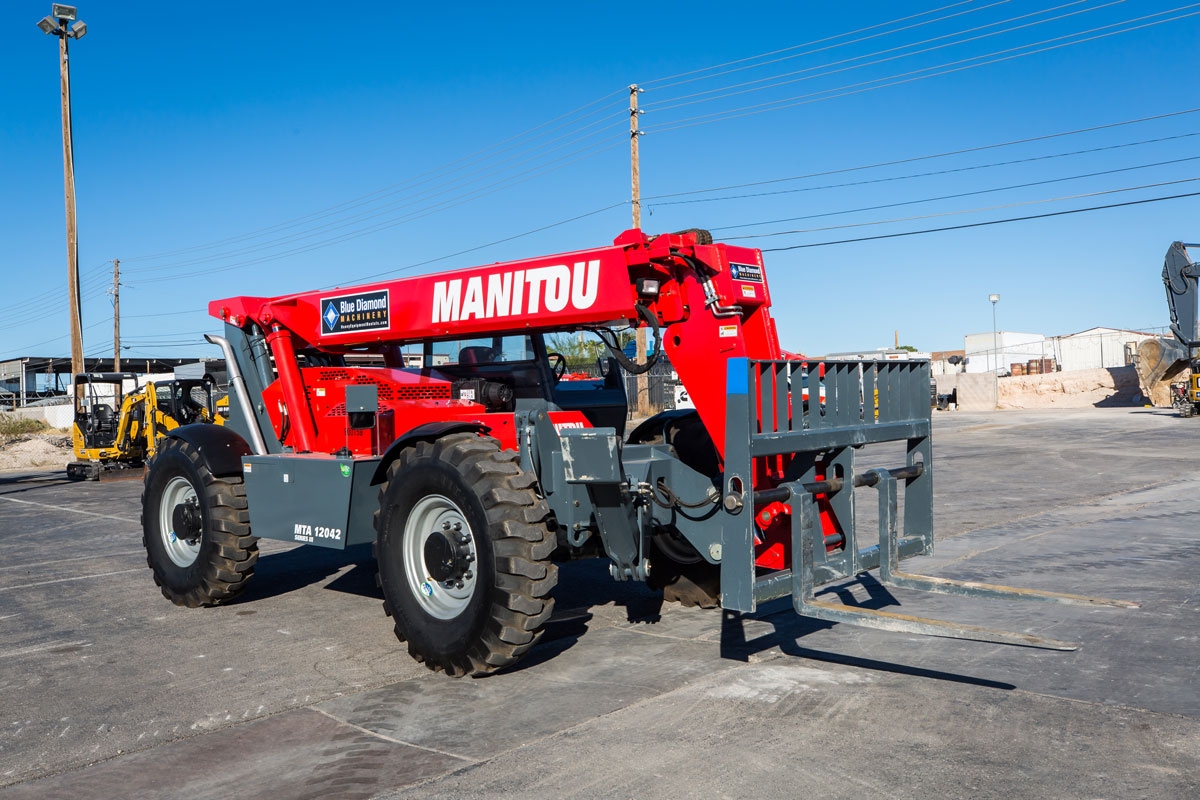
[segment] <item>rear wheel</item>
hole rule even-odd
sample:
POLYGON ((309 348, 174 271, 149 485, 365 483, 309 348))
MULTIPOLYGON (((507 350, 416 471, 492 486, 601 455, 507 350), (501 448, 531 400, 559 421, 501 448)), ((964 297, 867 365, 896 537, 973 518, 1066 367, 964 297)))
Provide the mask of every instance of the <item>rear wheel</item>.
POLYGON ((548 594, 557 581, 557 567, 548 560, 556 542, 547 524, 548 510, 533 490, 534 478, 520 469, 515 452, 502 450, 497 440, 472 434, 457 434, 405 448, 388 470, 388 480, 380 489, 380 507, 375 517, 379 585, 384 592, 384 610, 393 617, 397 638, 408 643, 409 654, 433 670, 456 676, 486 674, 516 662, 537 641, 554 605, 548 594))
POLYGON ((209 606, 227 601, 240 593, 252 576, 258 556, 257 539, 250 534, 248 508, 241 476, 215 477, 192 444, 169 437, 163 441, 146 474, 142 499, 143 543, 147 552, 147 562, 164 596, 178 605, 190 607, 209 606))

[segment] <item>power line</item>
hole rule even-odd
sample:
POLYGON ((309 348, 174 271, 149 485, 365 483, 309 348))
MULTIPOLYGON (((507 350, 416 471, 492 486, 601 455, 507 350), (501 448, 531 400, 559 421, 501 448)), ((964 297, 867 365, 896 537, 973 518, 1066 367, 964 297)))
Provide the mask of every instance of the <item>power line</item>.
POLYGON ((1168 186, 1199 181, 1200 177, 1189 178, 1107 190, 1103 190, 1060 197, 1026 201, 1020 201, 987 207, 933 213, 909 217, 853 223, 830 226, 727 237, 723 237, 725 241, 763 238, 880 225, 984 212, 1024 206, 1050 203, 1168 186))
MULTIPOLYGON (((514 185, 539 177, 547 172, 562 168, 572 163, 589 158, 624 143, 624 138, 617 142, 592 151, 557 166, 544 168, 521 177, 510 179, 494 184, 495 188, 451 202, 447 201, 443 207, 412 214, 406 218, 379 224, 365 232, 373 232, 422 218, 470 201, 479 197, 509 188, 514 185)), ((307 252, 336 244, 363 233, 355 232, 294 249, 218 267, 207 268, 203 277, 208 275, 275 260, 300 253, 307 252)), ((182 280, 181 276, 167 275, 167 276, 144 278, 142 284, 166 281, 182 280)))
MULTIPOLYGON (((640 86, 647 87, 652 84, 675 80, 675 83, 667 83, 655 89, 664 89, 739 71, 754 68, 776 62, 769 61, 703 77, 694 77, 687 80, 676 80, 701 73, 737 64, 827 42, 914 19, 976 2, 978 0, 965 0, 944 6, 893 20, 868 26, 851 31, 764 53, 672 75, 640 82, 640 86)), ((1000 3, 993 3, 982 8, 989 8, 1000 3)), ((1001 0, 1002 3, 1010 0, 1001 0)), ((780 61, 787 59, 776 59, 780 61)))
POLYGON ((208 309, 194 309, 191 310, 168 312, 148 314, 128 315, 122 315, 122 319, 134 319, 182 315, 189 314, 206 314, 208 309))
POLYGON ((1004 166, 1010 166, 1086 154, 1101 152, 1198 136, 1200 131, 1178 135, 1065 152, 1004 161, 896 176, 814 186, 744 194, 662 202, 654 205, 673 205, 755 198, 760 197, 869 185, 960 173, 1004 166))
MULTIPOLYGON (((409 207, 437 197, 465 189, 469 185, 483 180, 492 173, 484 172, 458 186, 451 185, 417 200, 406 203, 393 203, 368 213, 362 213, 346 219, 318 226, 302 234, 285 236, 246 247, 210 256, 127 270, 142 275, 171 271, 223 259, 267 251, 298 242, 384 216, 392 209, 409 207)), ((494 187, 520 183, 532 176, 545 174, 573 163, 570 157, 602 145, 602 141, 584 146, 534 168, 541 171, 502 178, 498 181, 469 190, 462 194, 385 219, 317 243, 321 246, 351 239, 426 216, 428 212, 442 211, 466 201, 491 194, 494 187)), ((528 161, 540 159, 560 149, 561 146, 537 154, 513 166, 520 166, 528 161)), ((590 138, 601 131, 580 138, 573 143, 590 138)), ((297 250, 289 250, 288 254, 306 251, 303 247, 297 250)), ((599 148, 593 155, 612 147, 599 148)))
POLYGON ((686 196, 760 186, 901 165, 1031 143, 1177 117, 1200 112, 1200 107, 1187 109, 1070 130, 925 155, 785 177, 699 189, 654 195, 644 197, 642 201, 686 196))
POLYGON ((830 241, 803 244, 763 249, 762 252, 777 252, 808 248, 830 246, 851 243, 895 238, 1003 224, 1015 222, 1034 220, 1109 209, 1169 201, 1200 196, 1200 191, 1182 194, 1158 197, 1047 213, 935 228, 830 241))
POLYGON ((537 233, 623 206, 631 202, 626 200, 615 203, 563 220, 490 242, 402 267, 354 279, 350 283, 362 283, 377 278, 414 269, 451 258, 480 250, 537 233))
POLYGON ((970 33, 1055 11, 1082 3, 1089 0, 1072 0, 1067 3, 970 28, 849 58, 792 71, 658 101, 651 101, 646 104, 647 110, 660 112, 690 105, 718 100, 807 80, 811 80, 852 70, 881 64, 1020 30, 1121 4, 1125 0, 1116 0, 1061 15, 906 53, 902 53, 877 60, 833 70, 829 68, 970 33), (814 71, 829 70, 818 74, 770 83, 766 82, 814 71))
POLYGON ((933 78, 1051 51, 1179 20, 1200 14, 1195 12, 1130 27, 1020 53, 1011 54, 974 64, 963 64, 964 61, 986 58, 1075 36, 1083 36, 1089 33, 1198 6, 1198 3, 1082 31, 988 54, 858 83, 772 101, 667 122, 661 127, 648 129, 648 132, 660 133, 740 118, 845 97, 933 78), (915 74, 951 66, 957 64, 963 65, 924 75, 915 74), (815 96, 831 92, 841 92, 823 97, 815 96), (889 79, 892 83, 878 83, 889 79))
POLYGON ((1200 160, 1200 155, 1176 159, 1075 175, 950 194, 914 200, 909 200, 839 211, 824 212, 795 217, 709 228, 713 231, 731 230, 749 227, 842 215, 913 205, 1032 187, 1145 169, 1200 160))
MULTIPOLYGON (((69 332, 53 338, 27 345, 22 346, 21 351, 28 353, 30 348, 37 347, 42 345, 66 340, 70 338, 69 332)), ((101 320, 101 321, 85 327, 81 330, 86 331, 104 324, 108 324, 110 320, 101 320)), ((19 357, 19 351, 10 351, 12 357, 19 357)), ((62 357, 69 360, 69 356, 62 357)), ((7 358, 1 360, 7 360, 7 358)))
MULTIPOLYGON (((245 240, 321 218, 339 210, 357 207, 375 200, 370 199, 395 194, 402 188, 422 185, 443 174, 451 167, 463 168, 482 159, 478 157, 501 145, 520 140, 521 144, 495 152, 488 158, 523 147, 531 146, 540 137, 527 137, 531 133, 546 126, 572 116, 617 94, 625 94, 623 90, 609 93, 571 111, 467 155, 403 181, 302 216, 244 234, 204 244, 128 258, 124 261, 142 261, 181 254, 245 240)), ((596 109, 575 122, 579 122, 605 109, 596 109)), ((573 123, 563 123, 546 132, 552 132, 573 123)))

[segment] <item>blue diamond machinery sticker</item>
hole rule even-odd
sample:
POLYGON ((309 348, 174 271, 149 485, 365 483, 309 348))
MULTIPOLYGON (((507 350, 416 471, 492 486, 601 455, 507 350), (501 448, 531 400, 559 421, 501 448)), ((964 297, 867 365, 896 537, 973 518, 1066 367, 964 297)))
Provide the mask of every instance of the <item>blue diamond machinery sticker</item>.
POLYGON ((340 316, 335 303, 330 302, 327 306, 323 317, 329 330, 334 330, 338 321, 340 316))

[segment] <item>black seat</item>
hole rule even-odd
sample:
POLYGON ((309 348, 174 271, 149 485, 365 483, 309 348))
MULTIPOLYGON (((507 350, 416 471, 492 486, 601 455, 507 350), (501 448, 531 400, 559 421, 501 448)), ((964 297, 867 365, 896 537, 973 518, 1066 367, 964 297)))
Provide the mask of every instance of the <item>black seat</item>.
POLYGON ((466 365, 492 363, 497 360, 499 353, 495 348, 484 346, 469 346, 461 349, 459 355, 458 363, 466 365))
POLYGON ((92 409, 91 418, 88 425, 90 436, 86 437, 90 447, 107 447, 115 440, 116 424, 113 407, 106 404, 97 404, 92 409))
POLYGON ((94 417, 96 421, 97 427, 102 428, 110 427, 113 422, 114 411, 112 407, 106 404, 97 404, 94 409, 94 417))

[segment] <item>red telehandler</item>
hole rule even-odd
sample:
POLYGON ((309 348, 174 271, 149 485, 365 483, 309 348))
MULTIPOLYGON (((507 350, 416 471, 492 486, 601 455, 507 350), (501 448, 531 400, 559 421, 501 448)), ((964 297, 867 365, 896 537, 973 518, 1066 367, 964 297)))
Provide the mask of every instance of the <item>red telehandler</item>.
POLYGON ((224 337, 207 337, 224 351, 232 384, 228 425, 185 425, 170 432, 146 473, 142 503, 143 538, 156 582, 172 602, 192 607, 229 602, 252 577, 259 536, 333 548, 373 541, 385 609, 414 658, 451 675, 485 674, 514 663, 533 646, 551 613, 558 558, 591 553, 607 556, 614 579, 646 581, 677 601, 750 613, 767 600, 788 596, 802 615, 893 630, 1065 649, 1074 644, 815 600, 813 587, 877 568, 884 584, 975 596, 1022 597, 1081 604, 1132 604, 912 575, 898 570, 900 559, 932 551, 932 476, 928 361, 797 361, 780 351, 761 251, 717 243, 703 230, 653 236, 631 229, 605 247, 445 273, 272 298, 237 297, 211 302, 209 312, 226 323, 224 337), (696 408, 661 413, 626 432, 627 404, 621 372, 643 370, 622 353, 615 330, 632 326, 652 328, 656 359, 665 352, 696 408), (547 335, 593 331, 610 349, 603 381, 565 381, 566 359, 547 349, 547 335), (880 544, 860 548, 856 537, 854 487, 876 488, 880 544), (892 442, 898 464, 856 470, 856 450, 892 442), (800 400, 803 376, 821 383, 818 402, 800 400))

